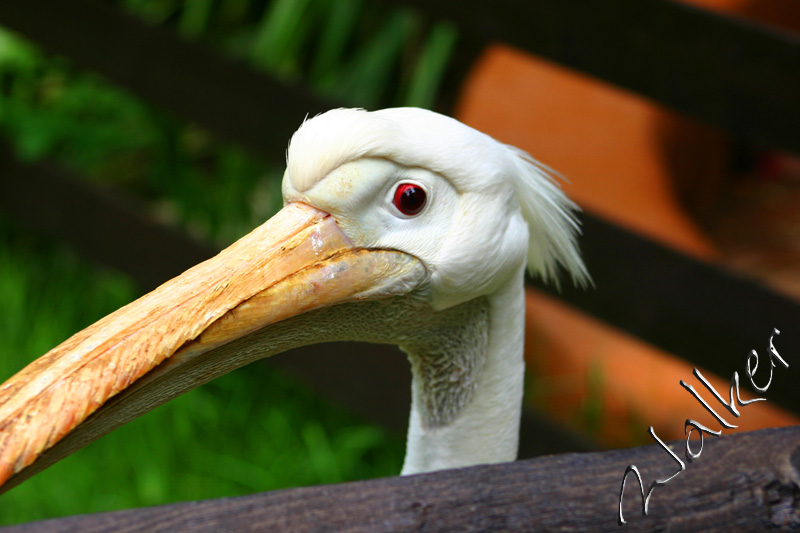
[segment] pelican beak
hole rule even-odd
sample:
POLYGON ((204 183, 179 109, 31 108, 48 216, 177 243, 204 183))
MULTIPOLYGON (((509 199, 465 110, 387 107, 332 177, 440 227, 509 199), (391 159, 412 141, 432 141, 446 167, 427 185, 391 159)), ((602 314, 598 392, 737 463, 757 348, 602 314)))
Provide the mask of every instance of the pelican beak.
POLYGON ((353 245, 329 214, 301 203, 290 203, 271 219, 217 255, 81 331, 35 361, 0 386, 0 486, 0 493, 104 434, 176 396, 247 363, 297 345, 316 342, 284 327, 275 346, 264 346, 259 331, 303 313, 348 302, 389 297, 410 292, 425 278, 425 267, 412 256, 397 251, 363 249, 353 245))

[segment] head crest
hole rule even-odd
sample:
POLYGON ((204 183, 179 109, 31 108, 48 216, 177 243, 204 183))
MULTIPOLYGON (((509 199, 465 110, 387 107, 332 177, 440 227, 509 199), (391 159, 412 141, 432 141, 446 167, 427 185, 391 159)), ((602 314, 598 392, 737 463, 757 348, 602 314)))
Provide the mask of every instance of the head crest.
POLYGON ((483 191, 499 186, 512 186, 519 203, 521 213, 529 227, 528 268, 531 273, 558 284, 558 264, 567 269, 576 284, 585 285, 590 279, 577 248, 577 235, 581 232, 574 214, 579 208, 563 194, 554 177, 554 173, 521 150, 501 143, 488 136, 449 117, 418 108, 394 108, 371 112, 360 109, 338 109, 329 111, 304 122, 291 139, 287 155, 287 176, 298 191, 307 190, 329 173, 343 164, 364 157, 381 157, 408 166, 425 168, 446 177, 458 191, 483 191))

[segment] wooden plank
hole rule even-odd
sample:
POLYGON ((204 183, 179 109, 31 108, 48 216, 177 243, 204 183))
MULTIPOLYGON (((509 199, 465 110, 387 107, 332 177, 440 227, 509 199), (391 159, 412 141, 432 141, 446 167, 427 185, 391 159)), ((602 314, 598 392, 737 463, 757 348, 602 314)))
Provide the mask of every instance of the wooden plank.
POLYGON ((742 139, 767 147, 781 148, 800 155, 800 130, 796 126, 800 113, 800 40, 797 35, 750 23, 670 0, 538 0, 534 2, 469 0, 460 1, 456 10, 448 0, 400 0, 434 16, 454 21, 463 29, 490 41, 504 42, 643 95, 675 110, 727 130, 735 139, 742 139))
MULTIPOLYGON (((800 527, 800 426, 705 439, 701 457, 686 465, 686 469, 668 483, 655 489, 649 502, 649 516, 641 516, 641 501, 634 475, 628 476, 622 508, 627 525, 619 527, 617 519, 621 481, 627 465, 634 463, 642 474, 646 489, 655 477, 665 479, 678 470, 677 464, 660 445, 585 454, 567 454, 499 465, 481 466, 406 477, 397 477, 336 485, 291 489, 247 496, 71 517, 10 527, 8 533, 138 531, 366 531, 594 531, 792 531, 800 527)), ((683 459, 684 442, 673 443, 675 452, 683 459)), ((700 445, 693 440, 694 453, 700 445)))
MULTIPOLYGON (((556 296, 606 322, 727 378, 736 370, 743 377, 745 356, 753 348, 763 354, 770 334, 775 326, 783 332, 774 343, 791 365, 777 373, 768 399, 800 413, 800 399, 793 387, 800 379, 800 304, 742 277, 690 258, 586 213, 581 248, 597 287, 582 291, 565 284, 561 291, 530 280, 532 286, 556 296)), ((0 195, 0 209, 31 229, 65 240, 91 259, 130 274, 147 291, 216 252, 213 248, 196 242, 188 236, 150 221, 132 202, 120 200, 117 195, 92 189, 50 164, 20 164, 7 148, 0 147, 0 184, 6 194, 0 195)), ((396 353, 383 348, 345 347, 336 344, 320 348, 308 347, 304 357, 275 359, 327 394, 342 398, 343 403, 365 417, 403 432, 406 426, 408 402, 407 376, 390 387, 388 378, 396 371, 406 375, 406 363, 396 353), (372 353, 394 353, 397 363, 376 364, 372 353), (386 377, 387 382, 365 380, 369 369, 386 377), (333 391, 327 378, 334 374, 342 380, 333 391), (362 382, 383 383, 370 393, 362 382), (342 372, 353 368, 362 369, 364 373, 342 372), (333 358, 320 355, 334 352, 341 355, 333 358)), ((559 442, 578 450, 566 435, 559 442)))
MULTIPOLYGON (((98 190, 49 163, 24 164, 18 161, 9 148, 0 144, 0 187, 4 192, 0 197, 0 210, 28 229, 67 242, 88 259, 121 271, 132 277, 143 291, 148 291, 218 252, 213 246, 198 242, 182 232, 154 222, 143 214, 141 206, 117 193, 98 190)), ((270 359, 269 364, 296 377, 323 396, 372 422, 383 426, 398 434, 406 433, 410 406, 410 370, 405 356, 397 347, 359 343, 328 343, 303 347, 270 359)), ((597 448, 593 443, 537 415, 525 412, 522 419, 520 457, 530 457, 558 451, 585 451, 597 448), (550 437, 544 441, 538 437, 544 430, 550 437)))
POLYGON ((98 189, 48 163, 25 164, 19 161, 8 146, 0 144, 0 182, 3 192, 0 196, 0 209, 21 224, 32 230, 66 241, 80 253, 91 260, 125 272, 142 288, 149 291, 165 281, 215 254, 214 247, 196 242, 182 232, 151 221, 136 204, 129 199, 123 200, 120 195, 98 189))
POLYGON ((0 23, 35 41, 49 52, 67 56, 79 66, 93 70, 150 102, 185 119, 208 128, 222 138, 237 141, 254 152, 275 160, 283 160, 288 140, 307 115, 314 115, 338 105, 313 97, 305 87, 283 83, 197 44, 185 42, 170 32, 148 26, 141 21, 101 2, 86 0, 26 0, 0 2, 0 23))
POLYGON ((774 327, 782 333, 775 337, 775 346, 789 364, 789 369, 778 368, 768 394, 768 399, 800 414, 800 398, 795 387, 800 377, 800 304, 753 281, 711 264, 701 262, 606 221, 589 213, 583 213, 582 254, 596 286, 585 291, 566 284, 560 290, 529 280, 532 285, 620 329, 728 379, 736 370, 743 378, 747 354, 754 348, 763 358, 774 327))
MULTIPOLYGON (((278 355, 269 360, 268 364, 288 373, 309 386, 327 400, 344 407, 350 412, 383 426, 398 435, 404 435, 407 431, 411 398, 411 381, 410 368, 405 355, 394 346, 347 342, 311 345, 278 355)), ((527 409, 522 409, 518 458, 528 458, 557 453, 595 451, 601 448, 596 442, 540 414, 527 409)))
MULTIPOLYGON (((800 113, 800 39, 794 35, 772 30, 668 0, 539 0, 535 2, 466 0, 454 11, 452 3, 444 0, 402 0, 425 13, 455 21, 463 30, 482 40, 506 42, 633 91, 729 131, 734 138, 800 153, 800 130, 795 126, 800 113)), ((281 156, 288 138, 307 113, 313 114, 337 105, 314 98, 302 87, 285 85, 195 44, 183 42, 170 33, 147 25, 99 2, 90 0, 29 0, 17 2, 0 2, 0 23, 22 33, 52 52, 69 56, 76 64, 94 70, 156 104, 271 158, 281 156)), ((470 60, 478 48, 471 37, 462 51, 470 60)))

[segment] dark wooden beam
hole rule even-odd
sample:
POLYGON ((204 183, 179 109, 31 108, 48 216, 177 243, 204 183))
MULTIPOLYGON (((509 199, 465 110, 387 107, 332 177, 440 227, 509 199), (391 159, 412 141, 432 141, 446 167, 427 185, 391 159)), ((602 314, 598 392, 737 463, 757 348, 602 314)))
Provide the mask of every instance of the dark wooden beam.
POLYGON ((0 2, 0 24, 20 33, 34 41, 48 52, 66 56, 77 65, 95 71, 111 81, 129 90, 153 104, 191 122, 197 123, 211 130, 222 138, 238 142, 254 152, 273 160, 282 160, 290 137, 308 114, 312 116, 338 105, 314 97, 305 87, 280 82, 198 44, 183 41, 171 32, 151 26, 108 5, 88 0, 12 0, 0 2))
POLYGON ((800 154, 800 131, 797 127, 800 110, 800 40, 798 35, 715 13, 672 0, 544 0, 529 1, 509 0, 465 0, 456 4, 445 0, 398 0, 436 17, 453 21, 462 29, 489 41, 504 42, 640 94, 675 110, 726 130, 735 138, 800 154))
MULTIPOLYGON (((394 346, 347 342, 312 345, 274 356, 267 363, 295 377, 326 399, 374 423, 380 424, 396 434, 405 434, 407 430, 411 400, 411 382, 410 367, 405 355, 394 346)), ((518 458, 528 458, 557 453, 594 451, 602 448, 588 436, 579 434, 541 413, 522 409, 518 458)))
POLYGON ((28 164, 20 162, 8 146, 0 144, 0 210, 29 229, 67 242, 86 258, 126 273, 143 289, 148 291, 203 260, 215 255, 216 251, 213 247, 197 242, 178 230, 154 222, 144 214, 142 207, 118 194, 95 187, 47 162, 28 164))
MULTIPOLYGON (((8 527, 8 533, 138 531, 349 531, 356 532, 409 531, 595 531, 607 532, 662 531, 796 531, 800 526, 800 426, 705 439, 702 455, 670 482, 655 489, 649 503, 649 516, 641 516, 641 499, 634 474, 628 475, 622 509, 627 524, 620 526, 617 521, 621 482, 627 465, 635 464, 642 475, 646 491, 653 479, 665 479, 679 470, 677 464, 660 445, 585 454, 567 454, 499 465, 473 467, 414 476, 284 490, 248 496, 78 516, 8 527)), ((672 444, 676 454, 685 462, 683 441, 672 444)), ((693 440, 694 453, 700 445, 693 440)))
POLYGON ((621 330, 729 379, 735 370, 745 380, 745 361, 750 350, 755 349, 762 358, 767 357, 767 344, 774 327, 782 331, 774 340, 776 347, 789 364, 789 369, 777 367, 767 398, 800 414, 800 398, 795 387, 800 380, 800 304, 754 281, 717 266, 696 260, 588 213, 583 213, 583 234, 580 240, 582 254, 596 286, 585 290, 565 284, 560 290, 529 279, 531 285, 576 307, 621 330))
MULTIPOLYGON (((800 130, 795 126, 800 115, 800 39, 795 35, 705 11, 672 0, 539 0, 535 2, 466 0, 457 4, 441 0, 402 0, 429 15, 454 21, 469 37, 461 40, 469 60, 479 48, 474 39, 505 42, 643 95, 672 108, 727 130, 735 138, 800 153, 800 130)), ((53 53, 65 55, 79 65, 95 71, 161 107, 272 158, 281 156, 288 138, 307 113, 313 114, 338 105, 311 96, 303 87, 284 84, 196 44, 184 42, 171 33, 148 25, 111 7, 92 0, 19 0, 0 2, 0 23, 29 37, 53 53)))
MULTIPOLYGON (((791 366, 787 369, 777 368, 768 399, 800 413, 800 399, 793 387, 800 379, 800 304, 726 270, 690 258, 589 214, 585 214, 581 249, 597 287, 581 291, 566 284, 560 292, 529 279, 530 285, 557 297, 618 328, 727 378, 736 370, 744 378, 744 359, 752 348, 763 354, 770 334, 775 326, 783 332, 774 342, 791 366)), ((211 247, 197 242, 186 235, 150 221, 131 200, 121 200, 117 193, 97 191, 49 163, 21 164, 7 148, 0 147, 0 209, 29 228, 68 242, 88 258, 120 270, 133 277, 144 290, 149 290, 217 252, 211 247)), ((348 355, 363 350, 333 346, 321 351, 311 346, 300 359, 280 358, 281 363, 325 390, 331 372, 344 380, 338 386, 356 399, 343 402, 371 420, 404 430, 407 419, 407 380, 391 386, 384 383, 372 398, 359 380, 370 374, 341 372, 342 368, 370 369, 388 377, 393 371, 406 368, 399 355, 394 367, 377 365, 370 356, 348 355), (376 410, 369 398, 384 399, 391 408, 376 410), (343 359, 324 357, 332 350, 342 354, 343 359)), ((373 348, 383 354, 386 348, 373 348)))
MULTIPOLYGON (((141 205, 117 192, 99 190, 53 165, 45 162, 30 164, 20 162, 9 148, 0 144, 0 211, 28 229, 68 243, 87 259, 127 273, 145 293, 218 252, 214 247, 199 242, 182 232, 154 222, 144 215, 141 205)), ((379 424, 398 434, 404 434, 407 428, 410 401, 410 371, 405 356, 397 347, 359 343, 328 343, 308 346, 271 358, 268 364, 294 376, 323 396, 371 422, 379 424)), ((595 444, 538 415, 526 412, 523 416, 520 457, 530 457, 548 453, 597 449, 595 444), (540 439, 541 432, 547 432, 549 439, 540 439)))

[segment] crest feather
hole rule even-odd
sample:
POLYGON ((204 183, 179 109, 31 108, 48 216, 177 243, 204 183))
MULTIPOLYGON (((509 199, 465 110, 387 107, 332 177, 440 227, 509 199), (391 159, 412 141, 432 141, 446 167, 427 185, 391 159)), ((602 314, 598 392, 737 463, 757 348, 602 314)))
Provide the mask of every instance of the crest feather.
POLYGON ((377 157, 389 159, 403 165, 421 167, 445 176, 458 191, 481 193, 497 187, 513 187, 523 217, 529 227, 527 262, 529 272, 557 285, 559 265, 566 269, 576 285, 584 286, 592 282, 580 255, 577 243, 580 226, 575 216, 578 206, 566 197, 556 181, 557 174, 520 149, 504 144, 452 118, 419 108, 394 108, 371 112, 360 109, 335 109, 305 121, 291 139, 287 153, 287 176, 298 191, 307 190, 342 164, 364 157, 377 157))
POLYGON ((592 282, 581 257, 576 239, 581 232, 580 224, 575 215, 581 209, 565 195, 559 186, 557 179, 560 175, 531 157, 528 153, 513 146, 505 145, 517 167, 516 180, 517 194, 523 217, 529 225, 530 238, 527 259, 527 267, 531 274, 538 274, 545 280, 559 286, 558 265, 562 266, 570 274, 575 285, 585 287, 592 282))

